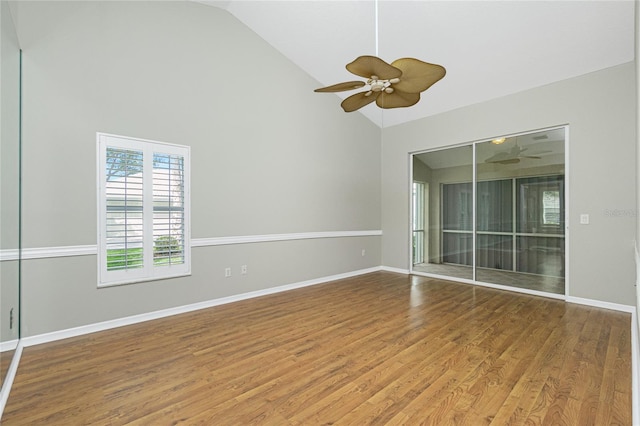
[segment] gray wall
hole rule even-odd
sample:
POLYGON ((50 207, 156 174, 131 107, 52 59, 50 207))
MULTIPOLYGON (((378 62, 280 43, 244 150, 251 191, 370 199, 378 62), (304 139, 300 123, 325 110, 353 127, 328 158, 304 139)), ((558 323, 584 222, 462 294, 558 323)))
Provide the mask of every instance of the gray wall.
POLYGON ((413 180, 422 182, 426 182, 430 181, 432 174, 432 170, 423 162, 415 155, 413 158, 413 180))
POLYGON ((569 154, 568 174, 568 292, 569 296, 630 305, 635 305, 635 275, 634 256, 636 189, 635 70, 634 62, 619 66, 416 121, 384 129, 383 134, 382 195, 383 239, 382 253, 384 266, 405 269, 409 268, 409 153, 564 124, 569 124, 568 148, 569 154), (579 225, 580 213, 590 213, 590 225, 579 225))
MULTIPOLYGON (((20 2, 14 5, 18 34, 23 51, 24 111, 23 245, 28 249, 96 245, 96 131, 192 146, 192 239, 235 236, 380 229, 380 129, 359 114, 344 114, 336 105, 336 98, 312 93, 317 83, 225 11, 193 2, 20 2)), ((23 262, 23 332, 27 336, 318 278, 380 266, 380 236, 366 236, 192 248, 192 277, 97 289, 96 255, 30 259, 23 262), (224 267, 233 267, 234 276, 224 279, 224 267), (239 266, 247 263, 249 274, 239 275, 239 266)))

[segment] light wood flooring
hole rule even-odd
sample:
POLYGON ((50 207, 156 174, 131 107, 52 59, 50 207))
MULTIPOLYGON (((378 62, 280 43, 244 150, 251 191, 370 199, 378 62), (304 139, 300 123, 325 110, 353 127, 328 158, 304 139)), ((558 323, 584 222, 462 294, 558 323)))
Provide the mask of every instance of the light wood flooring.
POLYGON ((630 315, 538 297, 415 276, 379 272, 46 344, 25 348, 2 420, 2 426, 21 425, 309 425, 332 424, 359 425, 537 425, 631 425, 630 315))

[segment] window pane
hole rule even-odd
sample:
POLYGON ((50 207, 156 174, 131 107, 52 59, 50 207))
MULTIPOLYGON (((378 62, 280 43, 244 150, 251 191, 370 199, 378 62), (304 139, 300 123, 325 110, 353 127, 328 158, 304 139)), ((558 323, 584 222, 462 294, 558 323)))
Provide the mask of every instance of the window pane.
POLYGON ((477 244, 476 263, 479 268, 487 268, 508 270, 512 270, 513 266, 513 236, 479 234, 477 237, 477 244))
POLYGON ((413 182, 413 221, 412 221, 413 237, 412 251, 413 255, 413 264, 424 263, 424 251, 425 247, 424 234, 424 226, 425 212, 424 208, 425 184, 421 182, 413 182))
POLYGON ((413 182, 413 215, 412 228, 414 231, 423 230, 424 228, 424 183, 418 182, 413 182))
POLYGON ((473 237, 472 233, 455 233, 443 232, 443 256, 442 254, 443 263, 447 263, 471 266, 473 265, 473 237))
POLYGON ((105 187, 106 191, 106 227, 105 231, 107 255, 107 270, 117 270, 143 267, 143 187, 143 155, 141 151, 121 149, 108 147, 106 151, 105 187))
POLYGON ((543 206, 543 225, 560 225, 560 191, 554 190, 552 191, 543 191, 543 198, 542 202, 543 206))
POLYGON ((518 222, 518 233, 555 234, 564 234, 564 202, 563 197, 564 176, 547 176, 543 177, 522 178, 518 179, 516 184, 518 192, 517 200, 518 222))
MULTIPOLYGON (((422 255, 422 262, 415 264, 412 269, 418 271, 473 280, 473 233, 473 213, 474 207, 472 182, 473 176, 473 146, 462 146, 422 153, 413 157, 413 180, 423 182, 423 192, 422 203, 424 207, 419 219, 425 219, 422 223, 422 233, 414 236, 415 247, 413 252, 422 255)), ((421 260, 414 257, 414 262, 421 260)))
POLYGON ((513 232, 513 226, 512 215, 513 210, 512 197, 512 180, 498 180, 477 182, 477 231, 482 232, 513 232))
POLYGON ((424 231, 413 231, 413 239, 412 243, 413 251, 413 265, 425 262, 424 261, 424 231))
POLYGON ((443 230, 461 230, 472 231, 472 183, 458 183, 456 184, 443 184, 443 230))
POLYGON ((564 237, 545 237, 521 236, 517 238, 517 271, 522 272, 557 277, 564 277, 564 237))
POLYGON ((153 164, 153 228, 154 250, 154 265, 161 265, 184 264, 184 218, 184 160, 183 156, 155 153, 153 164))

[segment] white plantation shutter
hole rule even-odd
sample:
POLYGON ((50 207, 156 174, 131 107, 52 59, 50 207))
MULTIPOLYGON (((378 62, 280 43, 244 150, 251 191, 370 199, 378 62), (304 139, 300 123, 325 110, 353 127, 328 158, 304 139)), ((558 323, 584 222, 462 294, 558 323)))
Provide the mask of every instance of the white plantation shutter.
POLYGON ((143 250, 144 246, 143 231, 143 152, 112 147, 106 147, 106 175, 104 180, 106 195, 106 221, 105 228, 107 261, 107 270, 123 270, 143 267, 143 250))
POLYGON ((175 264, 184 263, 184 226, 185 222, 184 211, 184 157, 175 155, 163 154, 154 154, 153 185, 153 210, 154 260, 155 264, 175 264))
POLYGON ((98 241, 99 285, 112 285, 186 275, 190 274, 189 189, 189 147, 98 133, 98 201, 99 223, 98 241))

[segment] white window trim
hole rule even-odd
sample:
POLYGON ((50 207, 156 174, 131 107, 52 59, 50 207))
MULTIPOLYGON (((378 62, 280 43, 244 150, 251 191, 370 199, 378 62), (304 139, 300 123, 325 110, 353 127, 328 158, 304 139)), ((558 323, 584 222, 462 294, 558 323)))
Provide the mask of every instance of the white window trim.
MULTIPOLYGON (((190 147, 186 146, 97 132, 96 136, 97 140, 97 191, 98 225, 97 247, 98 251, 98 287, 104 287, 165 279, 191 275, 191 231, 190 208, 190 147), (146 248, 144 252, 144 267, 118 271, 107 271, 106 238, 104 234, 106 230, 106 172, 105 168, 107 147, 123 148, 143 151, 143 170, 145 182, 153 179, 153 153, 173 154, 184 156, 184 264, 165 266, 157 266, 153 264, 153 208, 144 208, 144 244, 146 248)), ((145 189, 144 205, 153 206, 153 198, 152 185, 145 184, 149 189, 145 189)))

